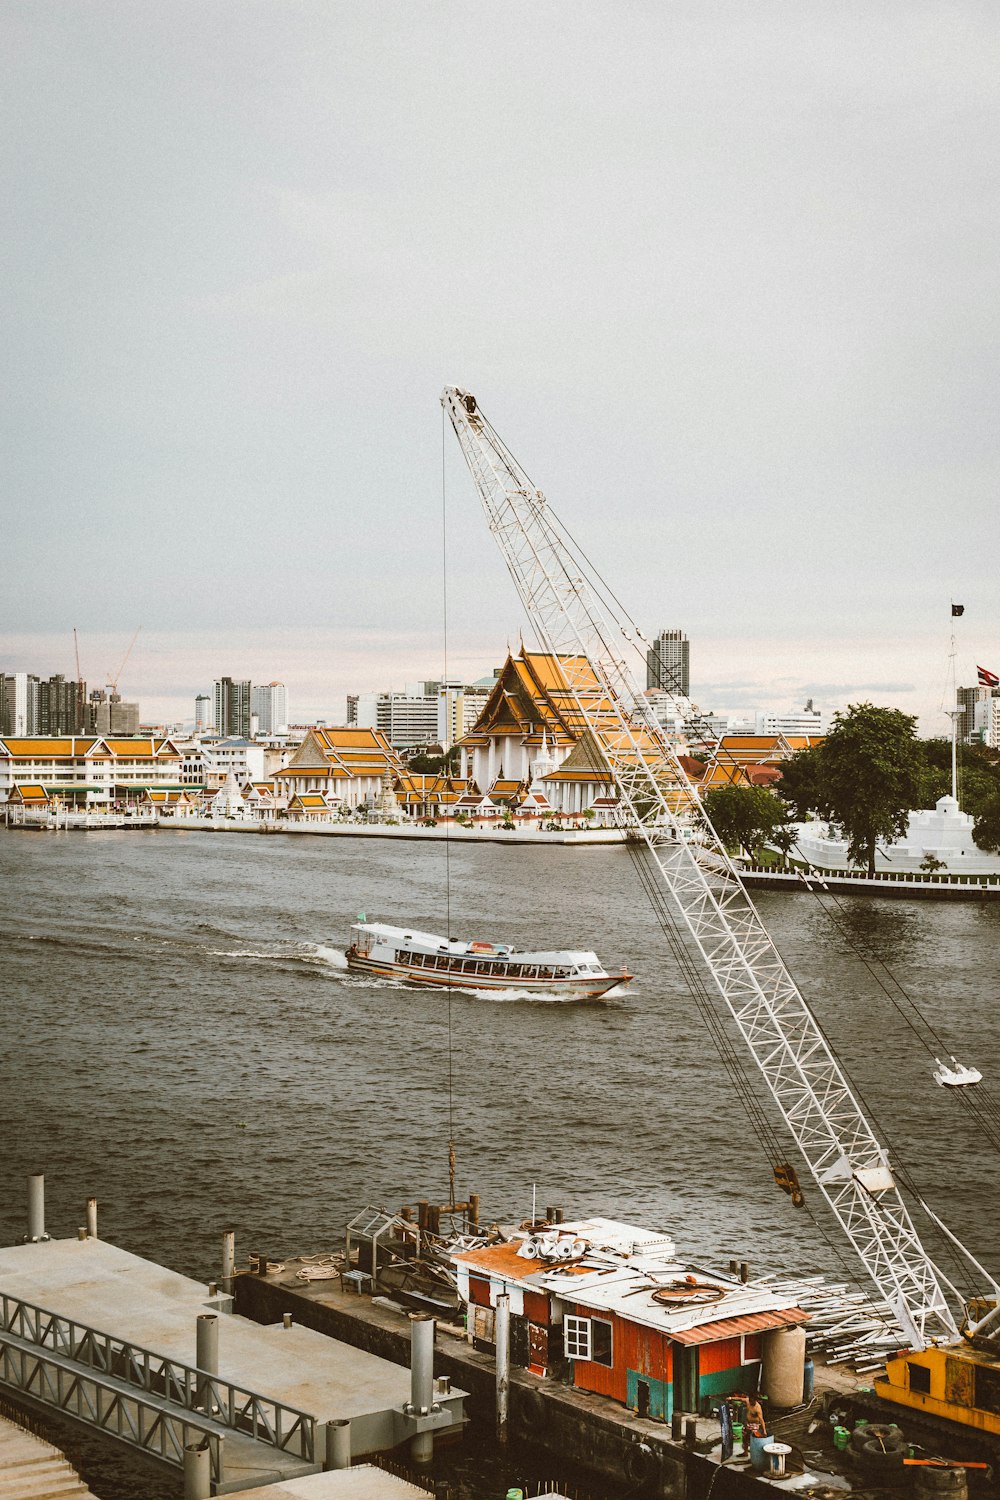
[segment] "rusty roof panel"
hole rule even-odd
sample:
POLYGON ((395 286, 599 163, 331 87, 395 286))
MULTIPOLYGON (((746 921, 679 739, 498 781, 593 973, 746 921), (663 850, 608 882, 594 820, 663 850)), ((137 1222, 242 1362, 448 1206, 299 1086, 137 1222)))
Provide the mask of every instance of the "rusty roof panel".
POLYGON ((809 1321, 809 1314, 798 1308, 793 1307, 781 1310, 756 1312, 708 1323, 704 1323, 685 1330, 671 1330, 669 1335, 673 1340, 686 1345, 700 1344, 795 1325, 809 1321))

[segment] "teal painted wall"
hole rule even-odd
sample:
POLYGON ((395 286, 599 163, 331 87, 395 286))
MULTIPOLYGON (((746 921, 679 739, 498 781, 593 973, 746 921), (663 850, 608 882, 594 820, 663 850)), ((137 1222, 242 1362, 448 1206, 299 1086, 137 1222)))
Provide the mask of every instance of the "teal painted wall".
POLYGON ((699 1382, 699 1394, 701 1398, 727 1395, 737 1392, 756 1392, 759 1380, 760 1361, 753 1361, 746 1364, 723 1371, 700 1375, 699 1382))
POLYGON ((672 1385, 668 1382, 663 1382, 629 1369, 627 1373, 627 1406, 634 1411, 638 1410, 638 1383, 643 1380, 649 1388, 650 1396, 649 1417, 669 1422, 672 1415, 672 1385))

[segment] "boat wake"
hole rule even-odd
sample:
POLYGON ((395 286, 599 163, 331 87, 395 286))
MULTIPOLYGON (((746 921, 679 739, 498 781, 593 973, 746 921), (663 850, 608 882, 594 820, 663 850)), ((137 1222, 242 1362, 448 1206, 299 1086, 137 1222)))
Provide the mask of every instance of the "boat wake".
POLYGON ((242 949, 234 950, 208 950, 210 956, 223 958, 275 962, 286 962, 296 957, 295 953, 291 953, 286 949, 264 950, 242 949))
MULTIPOLYGON (((467 995, 478 1000, 486 1000, 501 1003, 519 1002, 545 1005, 592 1004, 607 997, 578 996, 556 993, 545 993, 540 991, 514 988, 502 989, 492 988, 484 989, 462 986, 455 986, 453 992, 467 995)), ((624 988, 618 986, 618 993, 625 994, 624 988)))
POLYGON ((343 950, 335 949, 317 945, 312 951, 311 955, 314 960, 328 965, 335 970, 347 972, 348 967, 346 956, 343 950))

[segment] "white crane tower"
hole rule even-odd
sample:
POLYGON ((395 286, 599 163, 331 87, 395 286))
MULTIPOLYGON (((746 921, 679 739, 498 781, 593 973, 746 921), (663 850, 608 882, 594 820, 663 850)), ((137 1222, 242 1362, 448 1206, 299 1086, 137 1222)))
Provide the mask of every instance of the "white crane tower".
POLYGON ((638 633, 469 394, 448 386, 441 397, 475 482, 492 532, 543 649, 558 658, 579 712, 617 790, 621 822, 632 837, 643 840, 655 887, 650 892, 663 917, 668 904, 687 930, 718 993, 730 1013, 812 1175, 871 1278, 892 1307, 912 1348, 958 1339, 958 1322, 942 1286, 961 1309, 962 1295, 931 1260, 919 1238, 890 1166, 888 1151, 878 1139, 817 1022, 783 962, 660 725, 634 684, 624 657, 638 633))

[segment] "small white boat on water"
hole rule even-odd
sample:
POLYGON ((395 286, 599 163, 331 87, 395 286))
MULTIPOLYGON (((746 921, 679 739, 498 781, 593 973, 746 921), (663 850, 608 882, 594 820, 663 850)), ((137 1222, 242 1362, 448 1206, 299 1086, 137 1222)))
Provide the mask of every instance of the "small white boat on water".
POLYGON ((351 927, 352 942, 346 951, 347 966, 353 970, 403 979, 412 983, 480 990, 523 990, 577 1000, 599 998, 618 985, 629 983, 633 975, 625 969, 607 972, 593 952, 562 950, 526 952, 509 945, 479 941, 463 942, 383 924, 360 921, 351 927))

